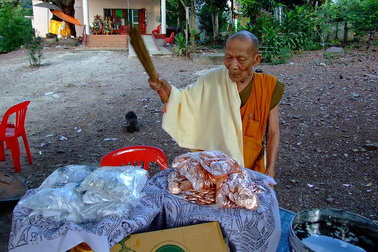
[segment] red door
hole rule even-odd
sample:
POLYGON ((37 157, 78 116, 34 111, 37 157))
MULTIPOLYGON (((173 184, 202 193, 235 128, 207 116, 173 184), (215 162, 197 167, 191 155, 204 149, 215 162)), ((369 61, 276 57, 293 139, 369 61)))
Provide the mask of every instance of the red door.
POLYGON ((139 28, 140 30, 142 35, 146 35, 146 9, 143 8, 138 10, 138 16, 139 28))

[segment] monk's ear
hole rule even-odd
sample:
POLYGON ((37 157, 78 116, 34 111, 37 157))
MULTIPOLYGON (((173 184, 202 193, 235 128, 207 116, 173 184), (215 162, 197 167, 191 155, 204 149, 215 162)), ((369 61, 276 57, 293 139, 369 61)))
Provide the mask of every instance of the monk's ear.
POLYGON ((255 58, 254 66, 256 66, 260 63, 262 59, 262 55, 261 54, 257 54, 254 56, 255 58))

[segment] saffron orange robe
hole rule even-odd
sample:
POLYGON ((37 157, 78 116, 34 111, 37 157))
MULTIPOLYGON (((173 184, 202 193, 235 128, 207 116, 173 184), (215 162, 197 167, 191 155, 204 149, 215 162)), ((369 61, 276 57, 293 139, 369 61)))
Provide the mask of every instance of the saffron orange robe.
POLYGON ((277 81, 276 77, 261 73, 255 73, 251 93, 247 102, 240 110, 242 121, 243 143, 243 153, 244 167, 249 168, 262 173, 266 172, 263 155, 263 148, 262 144, 269 116, 271 99, 276 86, 277 81))

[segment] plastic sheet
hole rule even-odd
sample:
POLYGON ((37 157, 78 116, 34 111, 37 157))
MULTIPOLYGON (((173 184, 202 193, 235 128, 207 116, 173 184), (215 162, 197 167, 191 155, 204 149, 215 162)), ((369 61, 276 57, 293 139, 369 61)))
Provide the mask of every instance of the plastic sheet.
POLYGON ((138 203, 142 195, 141 192, 145 185, 148 177, 148 172, 140 167, 130 166, 126 166, 122 167, 101 167, 89 175, 81 184, 78 190, 84 193, 83 198, 84 206, 83 217, 85 221, 91 221, 98 220, 108 215, 123 216, 127 216, 128 212, 138 203))
POLYGON ((29 218, 36 218, 41 215, 45 220, 58 222, 66 220, 67 221, 79 223, 83 221, 82 215, 83 207, 82 198, 82 194, 77 191, 78 183, 68 182, 70 183, 63 184, 54 188, 48 187, 40 190, 35 194, 28 198, 20 200, 18 204, 23 207, 28 208, 32 210, 29 215, 29 218))
POLYGON ((39 189, 40 190, 47 188, 55 187, 60 186, 64 184, 72 182, 80 184, 86 177, 96 169, 97 168, 93 166, 75 165, 67 165, 56 170, 47 177, 40 186, 39 189))
POLYGON ((140 167, 131 166, 115 167, 104 167, 98 168, 87 166, 70 165, 58 169, 49 176, 32 196, 19 202, 20 206, 30 209, 29 218, 41 218, 57 222, 64 221, 79 223, 84 222, 98 221, 104 217, 111 215, 119 217, 123 217, 127 216, 130 210, 137 205, 142 195, 142 191, 146 183, 148 176, 148 172, 140 167))

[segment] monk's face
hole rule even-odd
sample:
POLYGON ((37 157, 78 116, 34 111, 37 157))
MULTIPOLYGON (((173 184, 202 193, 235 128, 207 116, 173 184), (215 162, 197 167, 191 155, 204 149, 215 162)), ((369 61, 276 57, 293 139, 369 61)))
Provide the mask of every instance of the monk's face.
POLYGON ((232 39, 227 42, 226 47, 224 62, 225 67, 228 69, 229 76, 231 80, 237 83, 242 82, 252 75, 252 68, 257 65, 258 65, 261 59, 261 55, 256 53, 253 47, 252 41, 243 41, 236 39, 232 39))

